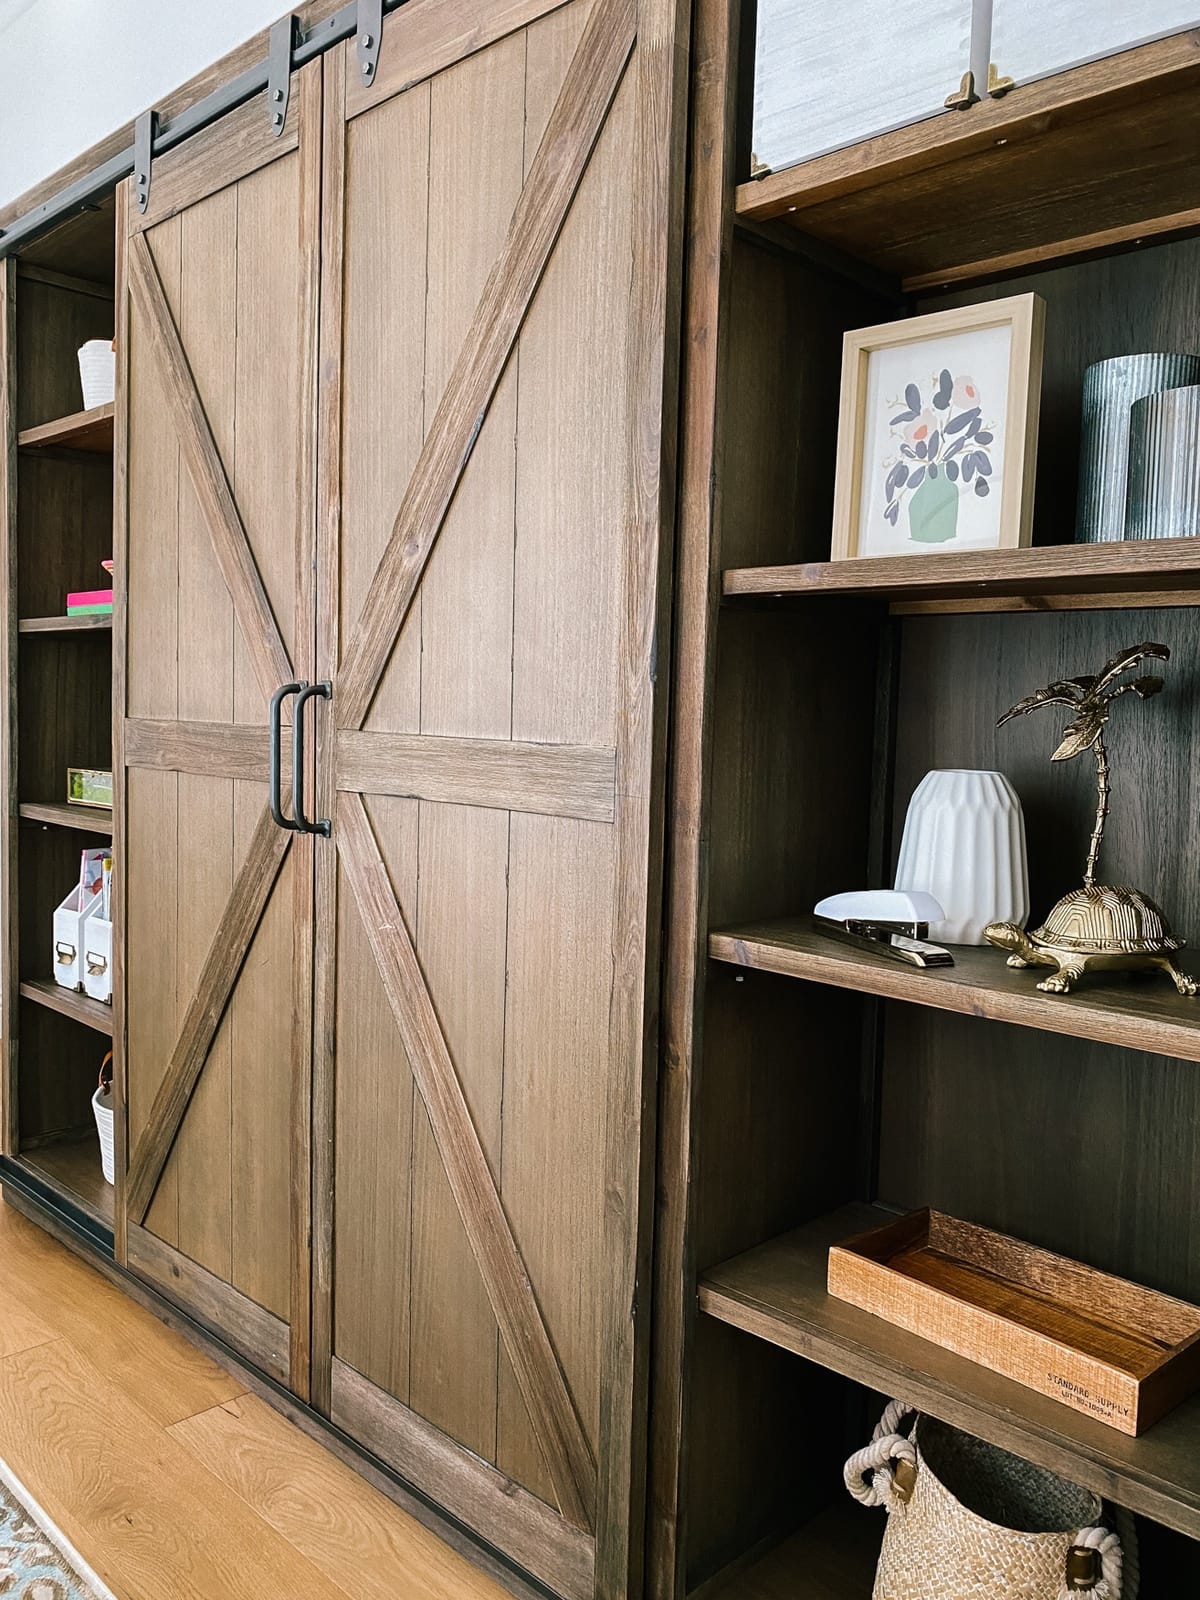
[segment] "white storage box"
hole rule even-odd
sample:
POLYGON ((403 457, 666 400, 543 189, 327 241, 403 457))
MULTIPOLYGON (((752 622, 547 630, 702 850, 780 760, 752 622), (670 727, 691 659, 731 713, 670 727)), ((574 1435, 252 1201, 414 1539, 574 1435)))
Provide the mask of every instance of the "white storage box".
POLYGON ((83 409, 89 410, 102 405, 113 403, 115 396, 115 354, 112 341, 102 339, 89 341, 81 347, 78 353, 83 399, 83 409))
POLYGON ((1031 0, 993 0, 990 56, 1000 76, 1012 78, 1019 86, 1131 48, 1155 39, 1190 30, 1200 24, 1199 0, 1130 0, 1098 5, 1092 0, 1054 0, 1054 5, 1037 5, 1031 0))
POLYGON ((102 897, 99 892, 92 894, 83 891, 78 884, 55 911, 53 919, 53 973, 56 983, 69 989, 78 990, 83 987, 83 954, 86 922, 100 909, 102 897))
POLYGON ((98 1001, 110 1003, 112 995, 112 922, 97 912, 86 919, 83 925, 83 951, 82 976, 84 988, 88 996, 98 1001))
POLYGON ((931 0, 917 12, 885 0, 847 0, 839 6, 823 6, 812 0, 758 0, 754 103, 753 154, 755 172, 775 171, 928 117, 946 114, 946 98, 960 92, 963 76, 972 66, 973 0, 931 0))
POLYGON ((52 935, 52 970, 56 982, 66 988, 78 990, 84 987, 84 951, 85 925, 88 919, 97 914, 102 904, 103 864, 109 853, 108 848, 96 847, 81 853, 79 881, 54 912, 52 935))

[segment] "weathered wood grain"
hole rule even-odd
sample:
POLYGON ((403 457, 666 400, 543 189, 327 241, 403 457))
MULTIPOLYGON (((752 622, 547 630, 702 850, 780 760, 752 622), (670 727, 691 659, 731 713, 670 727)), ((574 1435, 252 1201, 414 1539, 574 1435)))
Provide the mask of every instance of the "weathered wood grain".
POLYGON ((513 217, 506 245, 495 265, 394 522, 392 534, 345 655, 339 677, 340 723, 351 729, 362 726, 483 423, 622 76, 635 38, 633 0, 597 0, 513 217))
POLYGON ((195 206, 213 192, 228 185, 230 171, 237 171, 239 181, 299 148, 305 115, 292 104, 285 129, 277 135, 266 113, 264 98, 259 94, 154 160, 149 202, 146 213, 132 212, 128 221, 131 238, 195 206))
POLYGON ((554 1482, 563 1515, 586 1528, 590 1522, 595 1465, 486 1158, 481 1147, 434 1008, 361 799, 342 796, 338 808, 338 848, 449 1179, 511 1361, 554 1482))
MULTIPOLYGON (((125 758, 129 767, 227 777, 243 781, 266 782, 269 770, 269 731, 263 726, 219 722, 177 721, 149 718, 128 718, 124 722, 125 758)), ((290 760, 291 730, 284 728, 282 745, 285 768, 290 760)))
POLYGON ((130 287, 140 315, 140 331, 155 353, 166 399, 199 504, 206 519, 222 576, 228 588, 264 699, 269 700, 277 686, 292 680, 292 667, 247 538, 246 531, 218 451, 151 253, 142 235, 130 240, 128 259, 130 287))
MULTIPOLYGON (((345 255, 345 45, 326 53, 323 72, 322 199, 320 222, 319 362, 317 399, 316 526, 314 662, 319 675, 331 674, 338 655, 340 604, 339 562, 341 545, 342 355, 345 255)), ((336 850, 321 850, 314 858, 314 947, 311 1114, 313 1127, 311 1181, 310 1401, 315 1410, 328 1416, 334 1339, 334 1245, 336 1113, 336 1029, 338 966, 338 868, 336 850)), ((316 737, 316 800, 319 816, 332 818, 336 800, 333 719, 321 719, 316 737)))
POLYGON ((332 1374, 332 1420, 415 1485, 566 1600, 590 1600, 594 1592, 592 1541, 577 1530, 567 1530, 549 1507, 500 1472, 480 1461, 410 1408, 367 1381, 350 1366, 335 1359, 332 1374))
POLYGON ((164 1076, 156 1093, 146 1123, 131 1152, 127 1189, 127 1210, 132 1220, 143 1222, 205 1061, 209 1047, 228 1005, 251 942, 265 912, 290 843, 290 837, 276 827, 268 809, 264 808, 186 1012, 164 1076))
POLYGON ((15 1154, 19 1147, 18 1088, 17 976, 20 972, 17 907, 19 860, 15 812, 18 798, 18 767, 16 741, 18 722, 17 683, 18 548, 17 497, 18 486, 17 437, 16 264, 11 259, 0 264, 0 536, 3 540, 3 559, 0 565, 0 661, 4 685, 0 734, 0 920, 0 948, 3 952, 3 977, 0 983, 0 1153, 15 1154))
POLYGON ((131 1219, 128 1230, 128 1265, 219 1335, 222 1340, 281 1384, 289 1383, 289 1325, 240 1292, 224 1279, 183 1255, 131 1219))
POLYGON ((567 0, 494 0, 483 9, 471 0, 424 0, 419 4, 392 14, 385 20, 386 46, 382 51, 373 84, 365 87, 354 48, 347 51, 343 77, 346 115, 349 119, 449 68, 526 27, 564 4, 567 0))
POLYGON ((349 731, 339 733, 337 741, 337 786, 338 790, 411 797, 429 801, 612 822, 615 808, 615 751, 598 748, 537 744, 495 739, 475 739, 349 731))

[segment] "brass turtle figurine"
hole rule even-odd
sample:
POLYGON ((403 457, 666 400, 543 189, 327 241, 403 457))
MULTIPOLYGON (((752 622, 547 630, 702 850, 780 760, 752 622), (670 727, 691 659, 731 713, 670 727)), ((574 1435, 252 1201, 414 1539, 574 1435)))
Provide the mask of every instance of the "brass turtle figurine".
POLYGON ((1018 968, 1044 964, 1059 969, 1036 986, 1045 993, 1065 994, 1085 972, 1160 968, 1172 978, 1180 995, 1194 997, 1200 989, 1197 981, 1180 970, 1172 957, 1183 945, 1172 934, 1158 905, 1135 889, 1091 885, 1069 893, 1056 904, 1041 927, 1029 934, 1014 923, 989 924, 984 934, 991 944, 1010 951, 1008 966, 1018 968))
POLYGON ((1068 705, 1075 715, 1051 761, 1066 761, 1091 749, 1096 761, 1097 807, 1082 887, 1058 901, 1042 926, 1030 934, 1014 923, 993 923, 984 930, 988 942, 1009 952, 1008 966, 1046 965, 1058 969, 1036 986, 1045 993, 1066 994, 1085 972, 1158 968, 1170 976, 1181 996, 1196 997, 1200 984, 1180 969, 1172 957, 1184 944, 1174 936, 1158 905, 1137 889, 1097 885, 1095 877, 1109 804, 1110 782, 1104 731, 1113 701, 1130 692, 1146 700, 1163 690, 1163 678, 1151 675, 1123 681, 1125 674, 1147 659, 1168 660, 1171 652, 1162 644, 1144 643, 1116 655, 1095 675, 1057 681, 1018 702, 999 719, 998 725, 1047 705, 1068 705))

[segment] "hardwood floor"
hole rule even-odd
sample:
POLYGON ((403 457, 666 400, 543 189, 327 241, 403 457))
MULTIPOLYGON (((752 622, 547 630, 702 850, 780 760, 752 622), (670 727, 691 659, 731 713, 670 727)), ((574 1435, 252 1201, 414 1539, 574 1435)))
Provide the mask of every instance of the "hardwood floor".
POLYGON ((121 1600, 504 1600, 506 1592, 257 1398, 244 1392, 241 1384, 22 1216, 0 1204, 0 1455, 121 1600))

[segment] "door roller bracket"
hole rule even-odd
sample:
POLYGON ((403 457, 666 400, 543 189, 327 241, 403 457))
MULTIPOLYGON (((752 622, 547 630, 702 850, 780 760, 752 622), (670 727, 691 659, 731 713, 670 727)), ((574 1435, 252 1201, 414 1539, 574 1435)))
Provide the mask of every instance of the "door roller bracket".
POLYGON ((267 106, 272 130, 276 136, 282 135, 285 127, 289 102, 293 52, 295 44, 297 18, 293 13, 280 18, 271 27, 269 33, 268 59, 267 106))
POLYGON ((379 60, 383 13, 383 0, 357 0, 356 50, 363 85, 368 88, 373 82, 379 60))
POLYGON ((135 125, 133 179, 136 202, 139 213, 144 214, 148 209, 151 181, 152 151, 157 129, 157 113, 153 110, 147 110, 140 115, 135 125))

